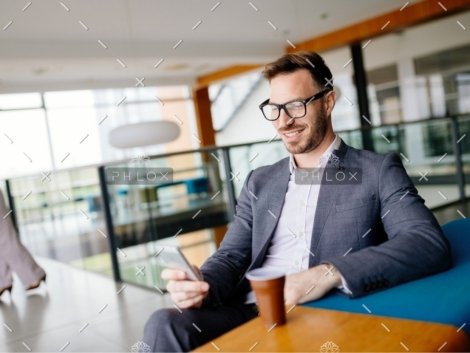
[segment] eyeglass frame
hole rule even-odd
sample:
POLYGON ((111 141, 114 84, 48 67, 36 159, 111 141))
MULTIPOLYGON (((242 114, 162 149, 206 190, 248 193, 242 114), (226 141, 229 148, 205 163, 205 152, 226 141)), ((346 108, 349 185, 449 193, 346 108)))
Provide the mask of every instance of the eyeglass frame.
POLYGON ((264 101, 259 105, 259 109, 260 109, 264 118, 269 121, 274 121, 278 120, 281 114, 281 109, 292 119, 302 118, 306 116, 307 112, 307 105, 314 101, 319 99, 325 96, 329 92, 334 90, 331 88, 327 88, 306 99, 295 99, 291 101, 281 104, 270 103, 269 98, 264 101), (291 116, 286 108, 286 104, 287 105, 295 102, 299 102, 303 103, 305 112, 303 116, 293 117, 291 116), (278 111, 278 116, 274 119, 270 119, 264 114, 263 108, 268 105, 272 105, 277 107, 278 111))

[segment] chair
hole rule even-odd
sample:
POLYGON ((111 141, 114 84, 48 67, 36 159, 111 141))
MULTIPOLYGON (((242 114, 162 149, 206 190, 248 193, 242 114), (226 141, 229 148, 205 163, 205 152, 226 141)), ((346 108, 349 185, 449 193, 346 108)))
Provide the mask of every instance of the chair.
POLYGON ((442 227, 445 235, 450 242, 453 260, 453 267, 447 271, 396 286, 392 288, 362 297, 350 299, 342 295, 335 293, 319 300, 307 303, 306 306, 360 313, 377 315, 447 324, 463 329, 466 333, 470 334, 470 279, 470 219, 462 219, 450 222, 442 227))

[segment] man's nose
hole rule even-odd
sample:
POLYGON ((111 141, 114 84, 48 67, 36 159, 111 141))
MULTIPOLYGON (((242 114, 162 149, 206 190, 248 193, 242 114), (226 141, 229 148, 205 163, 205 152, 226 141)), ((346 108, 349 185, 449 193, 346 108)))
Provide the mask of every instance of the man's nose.
POLYGON ((280 127, 293 125, 292 124, 294 123, 294 119, 289 116, 286 111, 284 107, 283 109, 280 110, 279 123, 280 127))

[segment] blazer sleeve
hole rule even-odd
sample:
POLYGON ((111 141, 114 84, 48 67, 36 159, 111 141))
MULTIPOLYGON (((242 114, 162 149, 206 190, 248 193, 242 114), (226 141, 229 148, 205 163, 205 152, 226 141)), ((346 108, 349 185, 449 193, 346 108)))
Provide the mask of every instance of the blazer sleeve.
POLYGON ((210 287, 209 294, 204 301, 204 305, 212 306, 221 304, 233 295, 238 284, 243 280, 245 272, 251 262, 252 248, 252 230, 253 214, 252 209, 253 195, 251 185, 251 178, 253 171, 248 174, 237 202, 236 213, 232 222, 218 250, 205 262, 201 268, 204 280, 209 283, 210 287))
POLYGON ((381 218, 374 226, 382 226, 389 239, 377 246, 367 247, 345 256, 332 258, 325 261, 333 264, 340 272, 347 284, 351 296, 356 297, 375 290, 391 286, 445 270, 452 266, 449 244, 434 216, 424 203, 406 172, 399 157, 395 154, 387 154, 384 158, 379 173, 379 178, 380 212, 381 218))

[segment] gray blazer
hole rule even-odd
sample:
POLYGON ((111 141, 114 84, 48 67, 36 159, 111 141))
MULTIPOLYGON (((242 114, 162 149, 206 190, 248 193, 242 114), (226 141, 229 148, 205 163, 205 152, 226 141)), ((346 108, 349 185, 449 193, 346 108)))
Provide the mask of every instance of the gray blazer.
MULTIPOLYGON (((363 182, 354 185, 348 184, 334 185, 326 183, 324 174, 317 204, 311 244, 310 267, 326 262, 332 263, 341 273, 354 297, 448 269, 451 265, 450 247, 436 220, 417 193, 398 156, 392 153, 381 155, 368 151, 355 149, 342 142, 338 150, 333 151, 336 156, 335 167, 341 170, 360 168, 363 182)), ((203 304, 214 305, 235 301, 243 301, 249 288, 244 275, 247 270, 262 266, 281 212, 290 176, 288 157, 272 165, 259 168, 249 173, 239 197, 235 217, 227 232, 219 249, 205 263, 201 268, 204 278, 211 286, 210 293, 203 304)))

